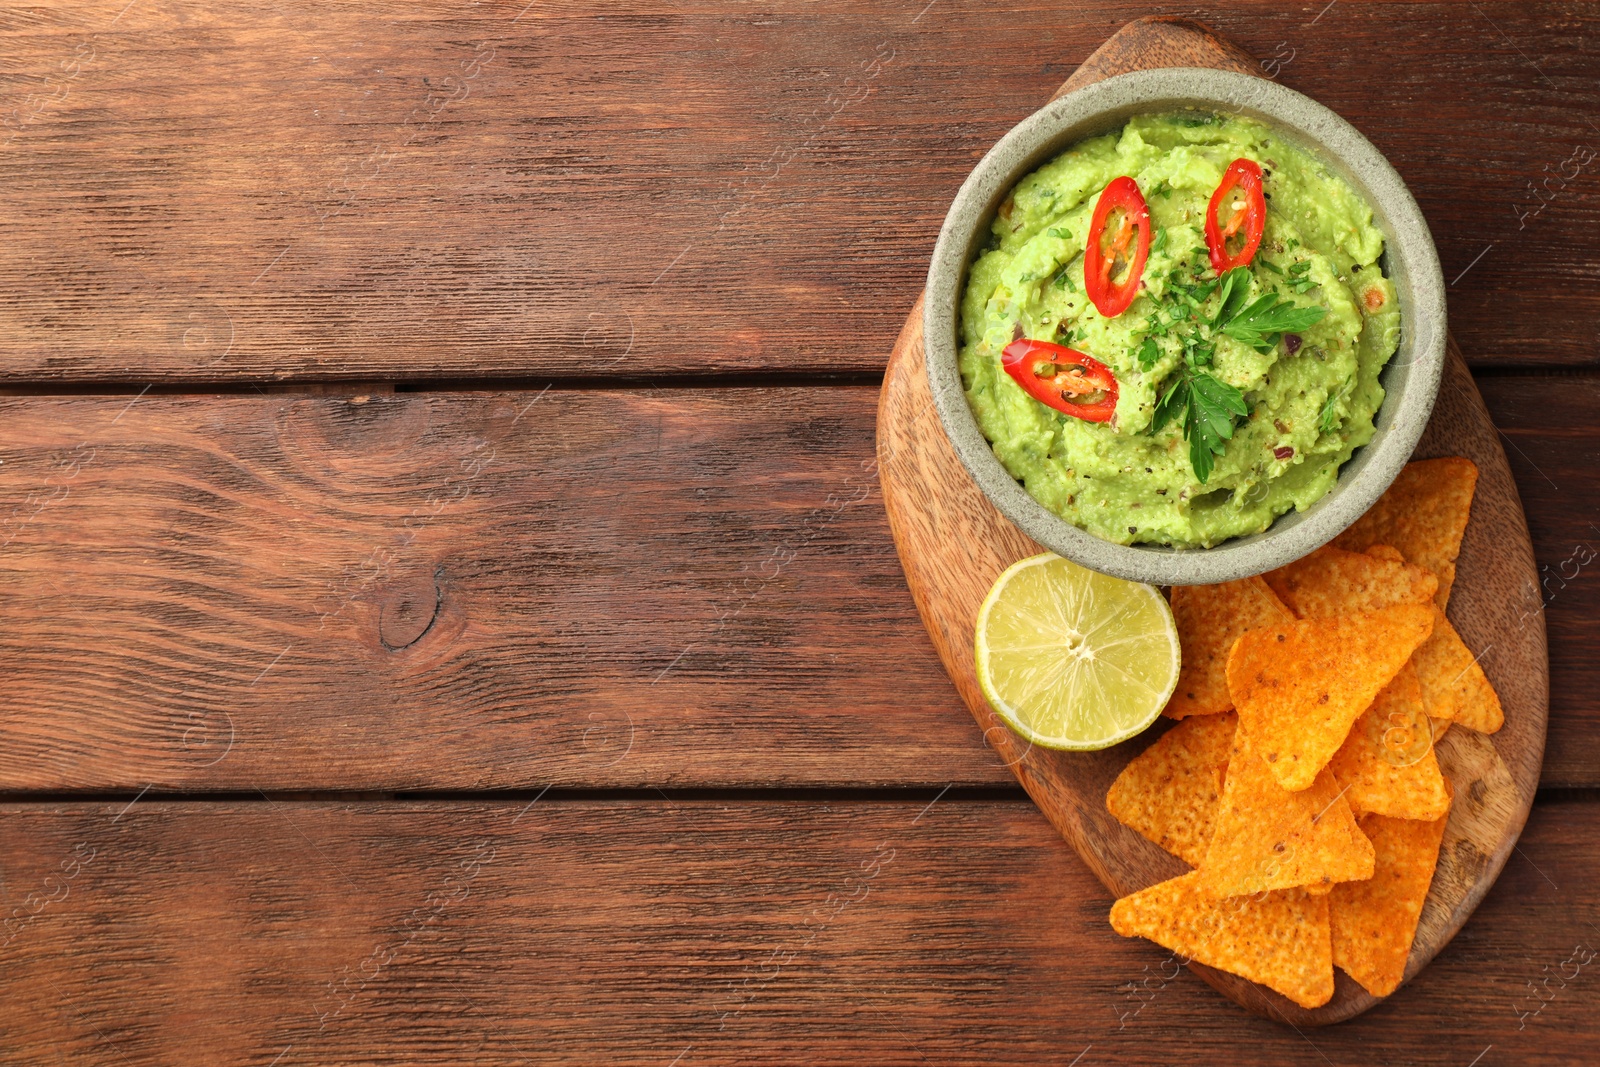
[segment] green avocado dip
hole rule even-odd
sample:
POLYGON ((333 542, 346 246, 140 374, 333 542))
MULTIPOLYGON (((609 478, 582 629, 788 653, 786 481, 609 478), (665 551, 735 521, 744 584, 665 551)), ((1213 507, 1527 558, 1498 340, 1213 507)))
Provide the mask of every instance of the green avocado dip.
POLYGON ((1263 530, 1290 508, 1305 510, 1334 487, 1340 466, 1371 437, 1383 392, 1377 376, 1398 347, 1400 319, 1394 288, 1376 263, 1384 247, 1370 208, 1349 185, 1264 125, 1242 118, 1189 112, 1133 118, 1118 132, 1080 142, 1021 180, 1001 205, 984 250, 973 263, 962 299, 959 363, 969 405, 1000 461, 1039 503, 1080 528, 1112 542, 1201 547, 1263 530), (1149 207, 1149 251, 1132 305, 1111 319, 1101 314, 1085 294, 1084 252, 1094 208, 1103 189, 1118 176, 1132 176, 1149 207), (1100 423, 1070 416, 1034 399, 1001 367, 1001 351, 1016 339, 1054 342, 1093 357, 1116 375, 1115 413, 1100 423), (1259 247, 1251 261, 1219 278, 1209 258, 1205 230, 1208 205, 1231 163, 1241 157, 1259 163, 1266 215, 1259 247), (1188 412, 1171 410, 1193 395, 1188 412))

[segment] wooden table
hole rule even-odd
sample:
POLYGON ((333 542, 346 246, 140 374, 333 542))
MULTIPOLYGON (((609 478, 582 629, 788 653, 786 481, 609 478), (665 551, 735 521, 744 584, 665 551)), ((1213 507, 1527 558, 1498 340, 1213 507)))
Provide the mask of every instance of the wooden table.
POLYGON ((1519 850, 1476 917, 1416 982, 1356 1022, 1305 1034, 1246 1015, 1106 924, 1109 899, 992 755, 940 669, 906 591, 879 500, 872 458, 876 386, 950 197, 972 163, 1118 26, 1153 9, 1127 4, 824 3, 335 5, 114 1, 0 10, 0 374, 0 587, 7 619, 0 631, 0 1062, 24 1064, 1062 1063, 1567 1064, 1593 1059, 1600 1034, 1600 727, 1600 429, 1600 67, 1594 6, 1483 0, 1466 6, 1355 2, 1156 9, 1202 18, 1366 131, 1410 183, 1440 243, 1455 334, 1504 433, 1545 575, 1553 706, 1543 787, 1519 850))

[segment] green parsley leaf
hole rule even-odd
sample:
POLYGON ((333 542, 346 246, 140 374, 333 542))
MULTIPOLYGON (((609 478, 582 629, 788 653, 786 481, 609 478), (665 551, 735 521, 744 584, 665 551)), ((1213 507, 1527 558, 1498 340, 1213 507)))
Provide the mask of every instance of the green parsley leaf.
POLYGON ((1214 466, 1214 454, 1206 443, 1198 433, 1192 432, 1188 434, 1190 449, 1191 466, 1197 478, 1201 484, 1205 484, 1214 466))
POLYGON ((1191 384, 1191 390, 1195 398, 1196 406, 1202 408, 1204 417, 1215 427, 1217 435, 1224 439, 1232 439, 1233 418, 1247 416, 1248 410, 1240 390, 1208 374, 1196 374, 1191 384))
POLYGON ((1173 190, 1168 181, 1164 179, 1156 185, 1152 191, 1152 195, 1159 195, 1167 199, 1172 194, 1173 190))
POLYGON ((1164 227, 1159 229, 1149 248, 1149 252, 1158 252, 1165 248, 1167 240, 1167 231, 1164 227))
POLYGON ((1141 369, 1147 371, 1151 369, 1160 357, 1160 350, 1154 338, 1155 337, 1147 336, 1136 351, 1136 355, 1141 369))
POLYGON ((1289 275, 1299 275, 1304 273, 1310 269, 1311 263, 1309 260, 1299 260, 1290 266, 1289 271, 1289 275))
POLYGON ((1300 307, 1289 301, 1280 300, 1276 294, 1267 293, 1235 313, 1221 328, 1223 333, 1262 352, 1270 351, 1283 333, 1304 331, 1323 318, 1328 310, 1322 307, 1300 307))
POLYGON ((1191 465, 1198 480, 1204 485, 1214 467, 1215 457, 1224 454, 1226 441, 1233 436, 1236 418, 1245 416, 1248 410, 1240 391, 1212 376, 1185 367, 1157 403, 1152 419, 1151 434, 1157 433, 1176 418, 1181 418, 1184 437, 1189 441, 1191 465))
POLYGON ((1257 260, 1262 267, 1280 276, 1284 276, 1284 271, 1273 263, 1263 257, 1257 260))
POLYGON ((1051 236, 1063 239, 1071 239, 1073 235, 1069 229, 1056 227, 1047 229, 1047 233, 1051 236))
POLYGON ((1232 438, 1235 416, 1245 416, 1247 410, 1240 391, 1207 374, 1195 374, 1190 381, 1188 390, 1190 399, 1186 422, 1186 430, 1190 445, 1191 466, 1198 480, 1205 485, 1214 467, 1214 457, 1225 453, 1224 441, 1232 438))
POLYGON ((1220 279, 1220 298, 1217 310, 1208 323, 1214 326, 1219 322, 1232 319, 1243 302, 1250 284, 1250 273, 1248 267, 1240 266, 1229 270, 1220 279))
POLYGON ((1151 428, 1151 434, 1159 432, 1172 419, 1187 411, 1189 404, 1189 380, 1187 374, 1180 374, 1158 402, 1154 410, 1151 428))
POLYGON ((1332 431, 1337 421, 1336 407, 1348 389, 1348 383, 1329 395, 1322 406, 1319 416, 1319 432, 1328 433, 1332 431))

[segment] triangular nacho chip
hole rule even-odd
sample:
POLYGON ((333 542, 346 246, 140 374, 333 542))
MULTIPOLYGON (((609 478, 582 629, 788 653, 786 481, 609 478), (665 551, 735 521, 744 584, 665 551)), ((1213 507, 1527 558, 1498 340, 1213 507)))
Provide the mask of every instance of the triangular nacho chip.
POLYGON ((1326 618, 1378 611, 1398 603, 1429 603, 1437 592, 1438 580, 1427 569, 1374 555, 1325 546, 1303 558, 1262 576, 1280 599, 1298 618, 1326 618))
POLYGON ((1441 583, 1435 599, 1442 609, 1446 605, 1478 475, 1475 464, 1460 456, 1410 462, 1372 508, 1332 542, 1336 547, 1359 552, 1374 544, 1388 544, 1399 550, 1406 561, 1430 569, 1441 583))
POLYGON ((1200 869, 1200 885, 1214 896, 1223 897, 1369 878, 1373 869, 1373 848, 1358 829, 1354 817, 1332 774, 1324 770, 1308 789, 1292 793, 1280 785, 1265 762, 1251 750, 1243 734, 1236 734, 1213 836, 1200 869))
POLYGON ((1439 590, 1435 597, 1436 604, 1442 609, 1447 607, 1450 593, 1456 576, 1457 568, 1455 561, 1439 564, 1436 573, 1439 579, 1439 590))
MULTIPOLYGON (((1479 665, 1441 610, 1435 617, 1434 631, 1413 656, 1429 714, 1435 721, 1434 740, 1439 740, 1451 721, 1458 721, 1472 729, 1486 733, 1496 732, 1503 723, 1503 711, 1497 694, 1479 665)), ((1395 562, 1403 562, 1401 554, 1390 545, 1374 545, 1365 550, 1367 554, 1395 562)))
POLYGON ((1172 592, 1171 605, 1179 635, 1182 655, 1178 684, 1163 714, 1173 718, 1225 712, 1232 708, 1225 676, 1227 656, 1235 638, 1250 628, 1273 625, 1293 617, 1259 576, 1208 586, 1176 586, 1172 592))
POLYGON ((1301 890, 1287 890, 1251 897, 1218 900, 1207 895, 1198 885, 1199 872, 1192 872, 1117 900, 1111 910, 1111 924, 1120 935, 1145 937, 1192 960, 1252 980, 1277 991, 1303 1007, 1314 1008, 1326 1003, 1333 993, 1331 942, 1327 915, 1329 896, 1313 896, 1301 890))
POLYGON ((1251 747, 1266 760, 1277 779, 1292 792, 1309 787, 1341 745, 1354 722, 1432 630, 1433 609, 1417 605, 1397 605, 1380 612, 1323 620, 1304 620, 1247 632, 1236 641, 1226 667, 1229 689, 1239 715, 1239 732, 1248 735, 1251 747))
POLYGON ((1434 749, 1434 727, 1428 715, 1414 668, 1408 662, 1356 722, 1329 766, 1356 815, 1375 813, 1394 818, 1433 821, 1449 809, 1449 797, 1434 749))
POLYGON ((1107 793, 1107 807, 1118 820, 1192 866, 1199 866, 1209 843, 1237 719, 1233 713, 1198 716, 1181 721, 1127 764, 1107 793))
POLYGON ((1375 876, 1367 881, 1336 885, 1329 899, 1333 961, 1374 996, 1385 997, 1397 988, 1403 976, 1418 922, 1432 880, 1449 813, 1427 822, 1368 815, 1359 823, 1376 848, 1375 876))
POLYGON ((1503 725, 1504 715, 1499 698, 1479 664, 1442 611, 1435 610, 1434 628, 1430 636, 1415 652, 1413 660, 1429 715, 1450 720, 1482 733, 1494 733, 1503 725))

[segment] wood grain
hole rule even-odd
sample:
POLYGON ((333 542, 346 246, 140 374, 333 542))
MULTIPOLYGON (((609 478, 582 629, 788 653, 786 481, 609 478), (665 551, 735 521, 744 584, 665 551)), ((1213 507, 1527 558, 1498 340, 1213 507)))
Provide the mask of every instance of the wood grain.
MULTIPOLYGON (((1098 753, 1061 753, 1035 748, 1009 733, 983 697, 974 673, 970 638, 981 599, 1006 565, 1042 550, 1000 514, 965 473, 933 410, 921 337, 922 302, 918 299, 893 350, 880 400, 878 447, 886 508, 913 596, 955 686, 990 740, 1046 815, 1111 890, 1121 896, 1184 872, 1188 866, 1112 818, 1104 803, 1107 789, 1127 762, 1150 742, 1146 736, 1098 753)), ((1454 342, 1435 410, 1416 456, 1463 455, 1477 463, 1480 474, 1471 521, 1458 563, 1461 590, 1452 600, 1449 614, 1501 694, 1507 724, 1490 744, 1472 736, 1445 737, 1439 763, 1464 801, 1453 806, 1437 871, 1407 965, 1408 978, 1425 966, 1472 912, 1511 853, 1538 784, 1548 709, 1548 660, 1537 570, 1518 494, 1498 436, 1454 342)), ((1069 79, 1057 95, 1108 76, 1150 65, 1206 66, 1250 72, 1254 69, 1237 49, 1193 23, 1146 19, 1125 26, 1069 79)), ((1206 980, 1248 1009, 1301 1026, 1345 1021, 1379 1002, 1348 977, 1338 973, 1333 999, 1311 1011, 1237 976, 1196 967, 1206 980)))
POLYGON ((1600 717, 1586 695, 1600 693, 1600 666, 1591 650, 1600 646, 1600 611, 1600 495, 1586 484, 1592 472, 1600 472, 1600 380, 1563 374, 1533 378, 1490 376, 1480 379, 1481 392, 1501 433, 1508 460, 1525 503, 1539 567, 1539 586, 1549 633, 1552 711, 1543 780, 1547 784, 1588 784, 1595 757, 1587 753, 1589 739, 1600 737, 1600 717))
MULTIPOLYGON (((1149 3, 963 5, 950 2, 639 3, 614 11, 566 0, 363 4, 44 1, 0 8, 0 134, 8 194, 0 250, 0 378, 14 382, 477 378, 549 374, 644 378, 666 373, 877 370, 899 327, 899 299, 919 289, 940 220, 970 165, 1115 29, 1152 9, 1149 3)), ((1260 0, 1206 13, 1282 81, 1332 106, 1371 137, 1413 188, 1441 247, 1455 333, 1473 360, 1597 365, 1592 324, 1600 318, 1600 165, 1591 117, 1600 112, 1595 7, 1573 3, 1281 5, 1260 0)))
POLYGON ((1006 780, 970 722, 962 722, 906 595, 880 508, 871 448, 874 390, 599 391, 327 397, 12 398, 0 403, 0 593, 9 607, 0 642, 7 683, 0 701, 0 789, 472 789, 546 785, 986 784, 1006 780))
MULTIPOLYGON (((993 785, 1013 782, 953 693, 906 588, 871 470, 877 391, 867 388, 551 393, 481 395, 267 396, 13 398, 0 401, 0 585, 9 612, 0 643, 9 683, 0 699, 0 789, 290 790, 652 785, 993 785), (385 603, 417 625, 437 566, 445 566, 446 607, 468 617, 460 634, 434 629, 411 649, 387 650, 408 634, 378 628, 385 603), (461 493, 462 460, 491 451, 495 457, 461 493), (616 757, 631 715, 637 738, 626 759, 616 757), (610 487, 569 491, 586 476, 610 487)), ((1599 385, 1568 377, 1490 377, 1480 384, 1515 447, 1507 448, 1532 525, 1551 634, 1553 703, 1543 785, 1600 787, 1600 665, 1586 650, 1600 644, 1600 534, 1591 528, 1600 462, 1599 385)))
POLYGON ((1586 1061, 1600 1034, 1592 966, 1600 877, 1600 805, 1558 802, 1537 808, 1521 847, 1475 921, 1426 972, 1378 1009, 1343 1026, 1301 1033, 1230 1009, 1153 945, 1109 931, 1109 897, 1030 804, 931 802, 932 792, 905 803, 563 802, 415 805, 113 803, 0 807, 3 874, 0 1062, 9 1064, 492 1065, 876 1063, 1099 1064, 1399 1064, 1463 1067, 1494 1046, 1480 1064, 1569 1065, 1586 1061))

